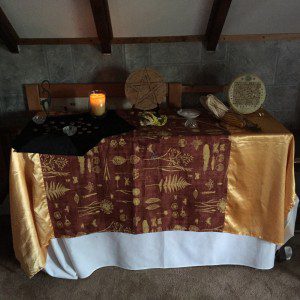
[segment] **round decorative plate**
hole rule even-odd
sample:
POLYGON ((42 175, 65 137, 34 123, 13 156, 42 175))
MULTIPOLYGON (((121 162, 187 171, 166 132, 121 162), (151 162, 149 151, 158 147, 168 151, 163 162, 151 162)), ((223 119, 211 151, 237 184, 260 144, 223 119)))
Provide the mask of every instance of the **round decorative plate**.
POLYGON ((241 75, 232 81, 228 89, 228 95, 229 103, 232 109, 237 112, 243 114, 249 114, 254 112, 258 110, 262 105, 265 100, 266 96, 266 90, 265 86, 263 82, 257 75, 253 74, 245 74, 241 75))
POLYGON ((167 87, 162 76, 156 71, 152 69, 146 68, 132 72, 127 79, 125 85, 125 92, 126 96, 133 105, 138 109, 144 110, 148 110, 156 108, 166 97, 167 91, 167 87))

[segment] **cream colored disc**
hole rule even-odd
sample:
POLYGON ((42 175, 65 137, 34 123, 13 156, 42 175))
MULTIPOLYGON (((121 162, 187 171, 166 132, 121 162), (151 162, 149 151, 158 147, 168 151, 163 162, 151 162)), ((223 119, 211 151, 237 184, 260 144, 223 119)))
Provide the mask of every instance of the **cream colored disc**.
POLYGON ((259 77, 254 74, 245 74, 241 75, 232 81, 230 85, 229 84, 228 95, 229 103, 232 109, 237 112, 243 114, 249 114, 254 112, 258 110, 262 105, 265 100, 266 96, 266 90, 265 86, 263 82, 259 77))
POLYGON ((162 103, 166 98, 167 91, 167 87, 162 76, 156 71, 152 69, 146 68, 132 72, 127 79, 125 85, 125 92, 126 96, 133 105, 137 108, 143 110, 148 110, 156 108, 158 104, 162 103))

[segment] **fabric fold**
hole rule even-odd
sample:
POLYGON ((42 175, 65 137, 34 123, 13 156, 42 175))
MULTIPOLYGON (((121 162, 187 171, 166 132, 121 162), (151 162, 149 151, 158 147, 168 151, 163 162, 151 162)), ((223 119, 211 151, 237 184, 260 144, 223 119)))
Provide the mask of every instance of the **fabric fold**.
POLYGON ((50 240, 54 236, 49 214, 40 162, 38 154, 34 154, 16 153, 13 149, 11 153, 10 178, 10 201, 11 219, 13 238, 13 242, 15 254, 23 269, 29 277, 33 276, 45 266, 47 253, 47 246, 50 240))
POLYGON ((253 133, 233 132, 230 137, 231 141, 231 149, 228 170, 228 181, 227 204, 225 214, 224 232, 236 234, 247 235, 257 237, 280 245, 284 243, 284 228, 288 213, 295 204, 296 198, 295 192, 294 169, 294 139, 293 135, 266 113, 265 118, 249 117, 262 127, 262 133, 253 133))

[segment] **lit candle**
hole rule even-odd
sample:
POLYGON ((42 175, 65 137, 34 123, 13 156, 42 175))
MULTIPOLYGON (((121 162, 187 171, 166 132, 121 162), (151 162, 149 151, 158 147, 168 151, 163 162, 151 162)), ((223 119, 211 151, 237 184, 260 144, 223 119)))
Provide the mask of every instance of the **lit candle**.
POLYGON ((103 115, 105 112, 106 97, 105 93, 101 91, 96 90, 91 92, 89 99, 90 112, 92 115, 99 116, 103 115))

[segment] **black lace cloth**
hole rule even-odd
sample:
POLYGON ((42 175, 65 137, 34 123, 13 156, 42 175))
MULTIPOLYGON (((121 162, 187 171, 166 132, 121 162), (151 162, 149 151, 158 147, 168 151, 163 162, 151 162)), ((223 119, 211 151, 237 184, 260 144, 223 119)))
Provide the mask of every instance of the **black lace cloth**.
POLYGON ((45 123, 38 125, 31 120, 27 125, 12 143, 12 147, 15 151, 20 152, 60 155, 70 155, 81 156, 83 155, 99 143, 101 139, 110 136, 128 132, 135 128, 117 114, 116 111, 110 110, 102 118, 96 118, 87 113, 74 115, 56 116, 51 116, 46 119, 45 123), (77 126, 77 131, 75 135, 71 136, 66 135, 63 131, 63 128, 69 125, 77 126))

